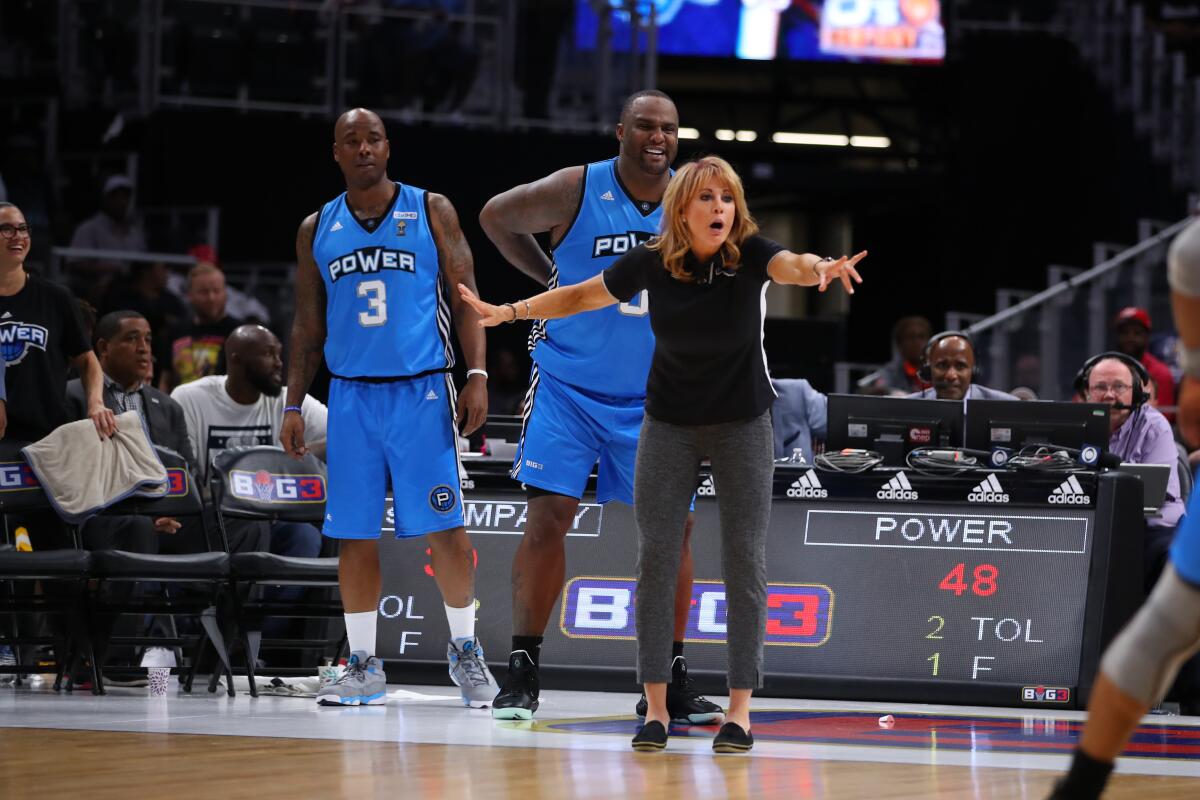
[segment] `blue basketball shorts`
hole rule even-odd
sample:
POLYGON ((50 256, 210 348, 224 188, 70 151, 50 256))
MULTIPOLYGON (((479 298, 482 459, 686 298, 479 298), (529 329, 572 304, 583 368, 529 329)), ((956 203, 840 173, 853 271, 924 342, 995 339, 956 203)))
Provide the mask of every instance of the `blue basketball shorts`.
POLYGON ((598 461, 597 503, 605 503, 613 499, 629 504, 633 503, 633 483, 638 438, 644 414, 644 397, 624 398, 588 392, 554 378, 535 364, 531 372, 530 386, 524 404, 524 424, 510 476, 525 484, 545 491, 577 498, 582 497, 591 471, 598 461))
POLYGON ((394 530, 396 538, 407 538, 464 526, 454 410, 457 395, 450 375, 439 373, 407 380, 381 383, 332 379, 329 400, 327 454, 329 492, 323 533, 337 539, 378 539, 381 535, 389 474, 393 493, 394 530))
POLYGON ((1186 581, 1196 587, 1200 587, 1200 490, 1192 491, 1185 517, 1180 522, 1170 547, 1170 560, 1178 574, 1186 581))

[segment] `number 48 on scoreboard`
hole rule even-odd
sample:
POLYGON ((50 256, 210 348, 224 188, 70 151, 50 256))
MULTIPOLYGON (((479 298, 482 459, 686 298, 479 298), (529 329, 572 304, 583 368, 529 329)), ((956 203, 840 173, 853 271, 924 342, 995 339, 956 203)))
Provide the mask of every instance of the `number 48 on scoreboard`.
POLYGON ((999 574, 997 567, 991 564, 981 564, 975 567, 972 572, 972 582, 968 584, 965 577, 966 565, 960 562, 949 571, 939 584, 938 589, 952 592, 956 596, 962 596, 968 589, 974 594, 981 597, 989 597, 997 591, 997 582, 999 574))

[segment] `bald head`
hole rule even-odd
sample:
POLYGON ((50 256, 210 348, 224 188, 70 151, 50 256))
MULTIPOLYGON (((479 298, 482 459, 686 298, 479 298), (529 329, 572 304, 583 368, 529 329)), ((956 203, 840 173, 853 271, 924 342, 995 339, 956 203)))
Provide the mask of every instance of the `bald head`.
POLYGON ((237 384, 237 388, 248 387, 270 397, 277 397, 282 389, 282 347, 277 337, 265 327, 255 324, 247 324, 236 328, 226 340, 225 349, 229 378, 237 384))
POLYGON ((257 324, 246 324, 234 329, 227 339, 225 347, 228 356, 239 355, 249 355, 268 347, 279 344, 277 337, 269 329, 257 324))
POLYGON ((335 123, 333 153, 350 189, 358 191, 366 191, 388 180, 386 172, 390 149, 384 125, 378 114, 365 108, 354 108, 343 113, 335 123))
POLYGON ((340 115, 335 124, 335 141, 340 139, 348 127, 361 124, 377 128, 386 137, 386 131, 383 121, 374 111, 361 107, 347 110, 340 115))

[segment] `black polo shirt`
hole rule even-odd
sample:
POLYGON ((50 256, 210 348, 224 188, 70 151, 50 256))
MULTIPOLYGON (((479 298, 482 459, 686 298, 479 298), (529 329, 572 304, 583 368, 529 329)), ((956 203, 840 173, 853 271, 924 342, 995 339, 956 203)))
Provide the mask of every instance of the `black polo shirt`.
POLYGON ((768 409, 776 396, 769 381, 763 342, 768 262, 785 247, 757 234, 742 243, 740 263, 734 270, 724 267, 720 254, 701 264, 689 252, 685 266, 697 278, 691 283, 675 279, 663 266, 660 254, 641 245, 630 251, 602 273, 606 289, 621 302, 628 302, 644 289, 648 290, 650 320, 656 343, 647 384, 646 412, 658 420, 679 425, 707 425, 757 417, 768 409))
POLYGON ((25 286, 13 296, 0 296, 0 355, 7 363, 4 379, 6 383, 8 426, 5 438, 38 440, 69 420, 64 401, 70 360, 89 351, 76 301, 66 288, 30 274, 25 286))

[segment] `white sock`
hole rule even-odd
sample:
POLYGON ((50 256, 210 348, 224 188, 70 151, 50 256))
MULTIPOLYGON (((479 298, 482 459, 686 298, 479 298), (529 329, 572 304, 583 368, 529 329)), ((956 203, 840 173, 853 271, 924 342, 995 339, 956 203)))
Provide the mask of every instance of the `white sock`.
POLYGON ((348 613, 344 614, 345 623, 350 652, 363 652, 370 656, 375 655, 378 610, 368 612, 348 613))
POLYGON ((475 629, 475 602, 474 598, 466 607, 456 608, 444 604, 447 619, 449 626, 451 640, 455 640, 474 637, 475 629))

